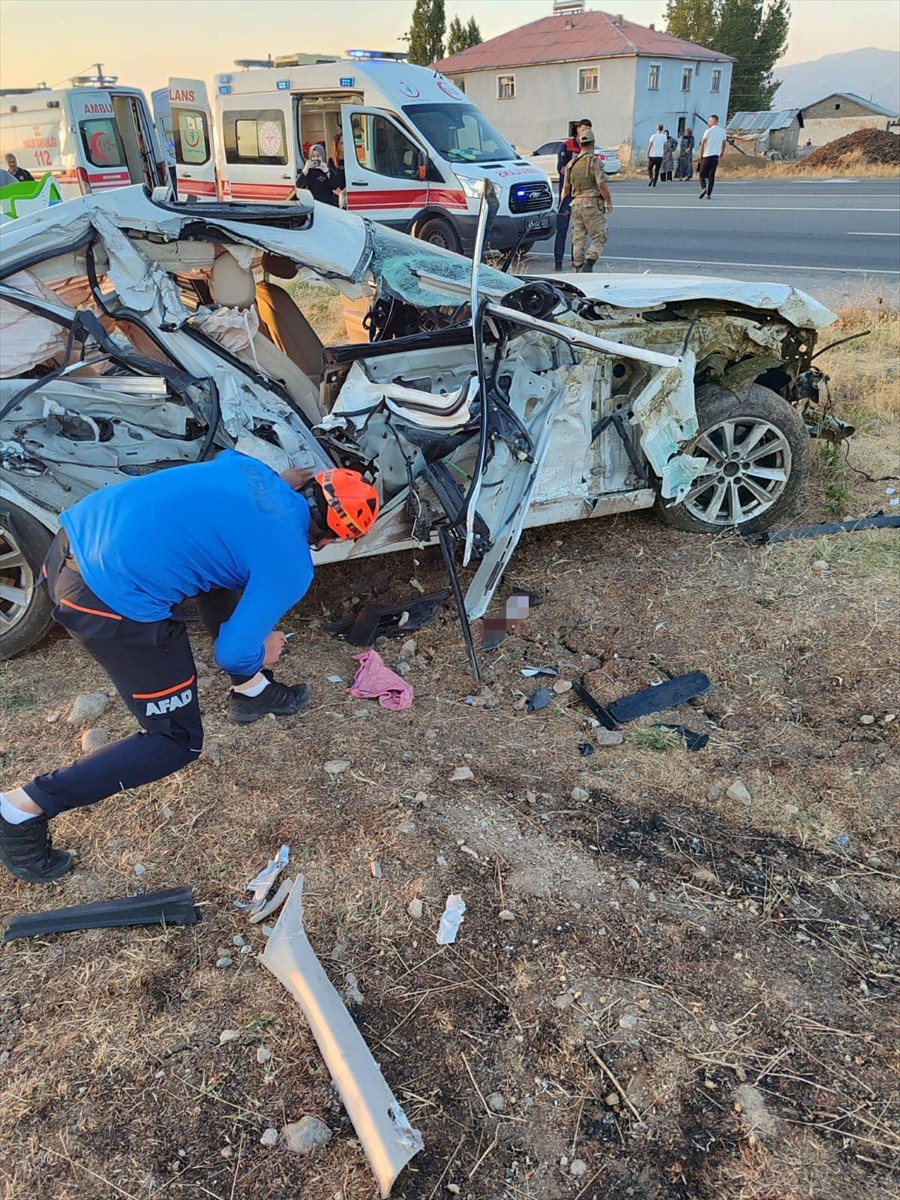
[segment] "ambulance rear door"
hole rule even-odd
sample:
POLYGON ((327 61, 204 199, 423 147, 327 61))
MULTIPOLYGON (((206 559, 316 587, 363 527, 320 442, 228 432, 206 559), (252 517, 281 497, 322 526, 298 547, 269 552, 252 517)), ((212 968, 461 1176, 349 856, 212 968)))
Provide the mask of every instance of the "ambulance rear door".
POLYGON ((165 182, 164 167, 146 101, 140 92, 109 89, 70 90, 67 98, 77 149, 78 163, 76 170, 83 191, 100 191, 132 184, 143 184, 151 188, 165 182))
POLYGON ((170 78, 166 99, 168 103, 168 134, 171 140, 168 151, 174 160, 178 184, 179 199, 191 195, 206 199, 218 199, 218 190, 213 141, 212 114, 205 83, 198 79, 170 78))
POLYGON ((273 201, 289 199, 293 194, 298 166, 298 147, 294 126, 293 99, 288 91, 274 91, 268 94, 222 94, 223 85, 219 87, 217 135, 221 142, 223 165, 222 190, 224 199, 273 201))
POLYGON ((429 188, 426 149, 398 121, 380 108, 346 105, 341 108, 345 161, 347 209, 387 225, 406 230, 411 227, 415 217, 428 203, 429 188))

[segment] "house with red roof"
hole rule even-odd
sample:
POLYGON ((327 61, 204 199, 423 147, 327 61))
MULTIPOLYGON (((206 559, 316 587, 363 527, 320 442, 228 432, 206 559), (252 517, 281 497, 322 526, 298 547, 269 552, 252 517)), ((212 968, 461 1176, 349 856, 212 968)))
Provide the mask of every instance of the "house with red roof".
POLYGON ((549 141, 568 137, 573 121, 590 117, 600 146, 618 149, 623 160, 644 161, 650 136, 661 122, 675 136, 690 128, 698 140, 710 114, 715 113, 723 125, 727 116, 733 59, 727 55, 601 11, 585 11, 582 0, 556 0, 553 14, 484 42, 434 64, 441 73, 451 78, 480 110, 521 152, 532 153, 549 141))

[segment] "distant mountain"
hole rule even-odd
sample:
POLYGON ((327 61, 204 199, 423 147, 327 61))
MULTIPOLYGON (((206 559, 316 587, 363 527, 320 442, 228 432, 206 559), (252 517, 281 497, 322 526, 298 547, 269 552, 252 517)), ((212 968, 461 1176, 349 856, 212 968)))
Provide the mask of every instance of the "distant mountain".
POLYGON ((772 74, 783 83, 776 93, 773 105, 777 109, 803 107, 836 92, 850 92, 890 108, 896 113, 900 112, 900 51, 866 48, 824 56, 818 60, 782 67, 776 67, 772 74))

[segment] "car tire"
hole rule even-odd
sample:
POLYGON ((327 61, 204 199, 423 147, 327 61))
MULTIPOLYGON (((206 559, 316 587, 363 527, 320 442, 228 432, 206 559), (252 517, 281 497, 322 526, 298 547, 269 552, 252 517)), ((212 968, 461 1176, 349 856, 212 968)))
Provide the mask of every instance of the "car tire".
POLYGON ((38 573, 52 540, 52 534, 30 514, 13 503, 4 503, 0 512, 0 659, 9 659, 35 646, 43 637, 52 621, 52 604, 44 588, 38 586, 38 573))
POLYGON ((792 511, 809 471, 810 448, 808 431, 796 410, 778 394, 755 382, 737 392, 719 385, 708 385, 698 390, 696 401, 699 431, 692 444, 691 454, 710 459, 710 469, 695 480, 684 501, 675 505, 657 495, 655 510, 666 523, 681 530, 711 533, 733 528, 748 534, 766 531, 792 511))
POLYGON ((432 217, 423 222, 417 229, 415 236, 425 242, 461 254, 462 247, 460 239, 451 224, 442 217, 432 217))

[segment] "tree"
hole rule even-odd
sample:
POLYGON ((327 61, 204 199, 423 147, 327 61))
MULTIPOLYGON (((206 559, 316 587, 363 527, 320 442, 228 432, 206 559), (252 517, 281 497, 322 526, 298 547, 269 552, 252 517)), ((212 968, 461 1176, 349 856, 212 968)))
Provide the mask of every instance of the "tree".
POLYGON ((666 15, 668 33, 729 55, 736 59, 733 70, 730 97, 729 115, 737 111, 763 111, 769 109, 780 84, 772 79, 773 67, 785 50, 789 31, 790 11, 788 0, 668 0, 666 15))
POLYGON ((446 25, 444 0, 416 0, 410 27, 406 37, 409 43, 409 61, 415 64, 427 66, 443 58, 444 54, 443 41, 446 25))
POLYGON ((456 15, 451 21, 447 33, 448 33, 446 53, 448 57, 481 43, 483 39, 478 26, 473 16, 465 26, 456 15))

